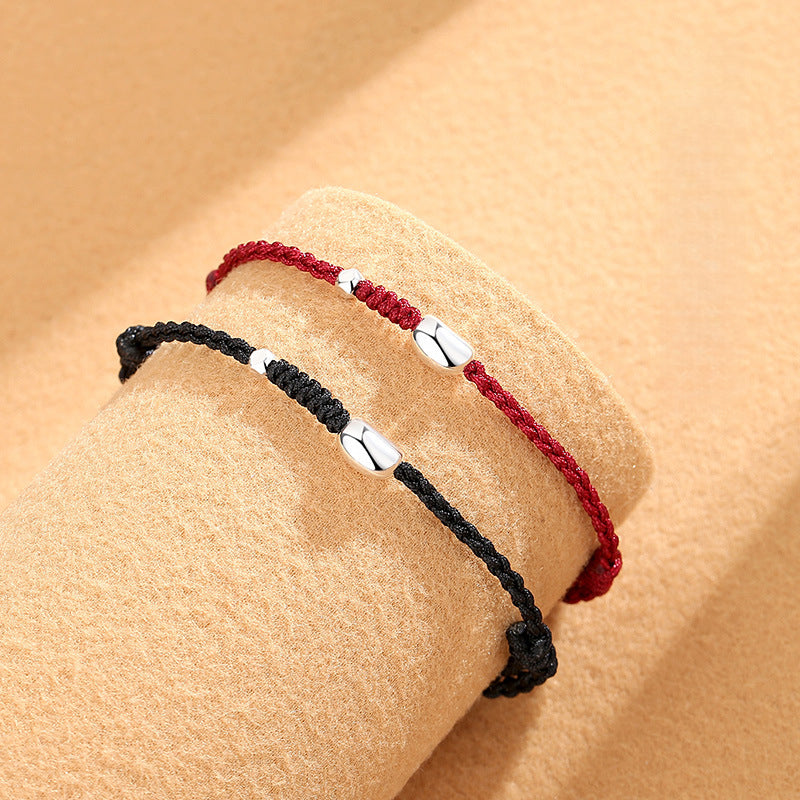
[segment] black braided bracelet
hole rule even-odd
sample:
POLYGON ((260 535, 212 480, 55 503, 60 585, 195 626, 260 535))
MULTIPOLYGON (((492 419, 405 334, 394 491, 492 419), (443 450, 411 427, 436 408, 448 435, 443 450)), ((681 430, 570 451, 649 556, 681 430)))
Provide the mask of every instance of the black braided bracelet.
POLYGON ((502 672, 482 693, 488 697, 512 697, 532 689, 554 675, 557 668, 557 659, 550 631, 522 577, 512 569, 506 557, 452 506, 419 470, 404 460, 398 450, 363 420, 353 419, 340 401, 332 396, 331 392, 294 365, 264 349, 256 349, 244 340, 203 325, 186 322, 159 322, 152 326, 132 326, 118 336, 116 343, 121 365, 119 376, 122 383, 132 376, 161 343, 179 341, 205 346, 252 367, 316 417, 330 432, 338 435, 343 448, 357 466, 373 474, 391 475, 413 492, 428 510, 481 560, 506 591, 523 618, 510 625, 506 632, 510 656, 502 672))

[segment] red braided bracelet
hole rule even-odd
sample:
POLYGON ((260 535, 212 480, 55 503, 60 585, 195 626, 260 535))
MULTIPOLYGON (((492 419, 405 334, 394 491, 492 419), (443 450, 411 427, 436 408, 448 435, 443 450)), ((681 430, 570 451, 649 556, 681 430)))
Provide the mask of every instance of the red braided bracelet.
POLYGON ((295 267, 333 285, 337 285, 404 330, 413 330, 420 349, 441 367, 462 369, 466 379, 473 383, 481 394, 492 402, 551 462, 564 476, 589 516, 598 538, 599 546, 563 599, 569 604, 606 594, 622 566, 617 536, 608 512, 586 473, 564 447, 493 377, 487 373, 482 363, 472 358, 471 347, 433 317, 423 317, 421 311, 393 292, 364 278, 357 270, 338 267, 293 247, 276 242, 257 241, 239 245, 228 253, 219 267, 206 277, 206 287, 209 292, 236 267, 254 261, 267 260, 295 267), (430 343, 436 352, 433 356, 424 343, 430 343))

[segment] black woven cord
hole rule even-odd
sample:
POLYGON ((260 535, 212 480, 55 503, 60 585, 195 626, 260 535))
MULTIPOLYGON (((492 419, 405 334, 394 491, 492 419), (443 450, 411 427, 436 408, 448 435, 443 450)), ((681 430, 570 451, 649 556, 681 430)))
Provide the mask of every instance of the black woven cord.
POLYGON ((339 434, 350 421, 350 415, 341 402, 332 396, 330 391, 297 367, 286 360, 281 359, 268 364, 266 370, 267 378, 290 397, 313 414, 331 433, 339 434))
POLYGON ((177 341, 192 343, 205 346, 234 358, 242 364, 247 364, 254 348, 242 339, 233 337, 223 331, 215 330, 204 325, 187 322, 159 322, 151 326, 131 326, 117 337, 116 344, 121 364, 119 378, 122 383, 135 373, 141 365, 161 343, 177 341))
MULTIPOLYGON (((486 565, 490 573, 496 577, 522 615, 522 619, 509 626, 506 632, 510 655, 505 668, 483 693, 486 697, 513 696, 531 690, 556 673, 557 661, 550 631, 521 576, 511 568, 507 558, 498 552, 490 540, 482 536, 474 525, 466 521, 457 509, 450 505, 422 473, 407 462, 402 462, 394 469, 394 477, 410 489, 431 512, 486 565)), ((246 365, 255 348, 243 340, 203 325, 186 322, 159 322, 152 326, 131 326, 118 336, 116 343, 121 365, 119 377, 122 382, 130 378, 161 343, 175 341, 190 342, 212 348, 246 365)), ((330 432, 338 434, 349 423, 350 415, 339 400, 333 397, 329 391, 293 364, 282 359, 268 363, 265 376, 286 394, 312 413, 330 432)))
MULTIPOLYGON (((152 326, 131 326, 118 336, 116 344, 121 364, 119 379, 123 382, 136 372, 141 365, 161 343, 174 341, 189 342, 211 348, 234 358, 242 364, 247 364, 255 348, 242 339, 232 337, 223 331, 215 330, 203 325, 186 322, 159 322, 152 326)), ((292 399, 308 410, 332 433, 338 433, 349 423, 350 415, 339 400, 333 397, 329 391, 294 365, 284 360, 276 360, 267 365, 266 377, 292 399)))
POLYGON ((412 491, 430 511, 485 563, 490 573, 496 577, 522 615, 522 620, 512 624, 506 631, 510 654, 509 661, 501 674, 483 693, 488 697, 506 696, 511 697, 530 690, 554 675, 557 669, 557 660, 550 630, 544 622, 531 592, 525 587, 522 577, 510 567, 508 559, 497 551, 492 542, 486 538, 451 505, 420 471, 407 462, 402 462, 394 469, 394 476, 412 491))

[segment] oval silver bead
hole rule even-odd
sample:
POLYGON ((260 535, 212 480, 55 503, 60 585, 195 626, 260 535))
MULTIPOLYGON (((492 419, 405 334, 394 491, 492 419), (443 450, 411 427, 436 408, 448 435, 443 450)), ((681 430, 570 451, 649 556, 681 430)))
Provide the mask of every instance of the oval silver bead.
POLYGON ((262 348, 254 351, 249 358, 249 366, 255 371, 261 375, 266 375, 266 367, 273 361, 279 360, 272 352, 267 349, 262 348))
POLYGON ((357 286, 364 278, 360 271, 354 268, 344 269, 338 274, 336 280, 336 286, 349 295, 353 295, 357 286))
POLYGON ((418 350, 426 359, 430 363, 439 369, 445 371, 460 371, 473 359, 473 349, 466 341, 433 315, 426 315, 414 329, 412 333, 413 340, 418 350))
POLYGON ((375 475, 384 477, 391 475, 394 469, 402 460, 402 453, 387 439, 362 419, 352 419, 339 434, 339 441, 343 450, 353 464, 362 471, 375 475))

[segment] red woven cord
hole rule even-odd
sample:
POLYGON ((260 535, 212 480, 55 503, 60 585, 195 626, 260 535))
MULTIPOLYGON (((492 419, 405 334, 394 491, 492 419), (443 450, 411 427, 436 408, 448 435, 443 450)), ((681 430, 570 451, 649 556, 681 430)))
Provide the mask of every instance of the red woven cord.
POLYGON ((267 260, 295 267, 331 284, 335 284, 336 279, 342 268, 321 260, 309 253, 304 253, 298 248, 282 244, 278 242, 254 241, 238 245, 227 254, 218 268, 209 273, 206 279, 206 286, 208 293, 237 266, 254 261, 267 260))
POLYGON ((607 509, 600 499, 586 472, 578 466, 574 458, 543 426, 536 422, 530 413, 493 377, 488 375, 482 363, 473 359, 464 369, 465 378, 474 383, 483 396, 492 401, 531 442, 555 465, 575 491, 590 519, 597 534, 599 545, 586 566, 564 597, 564 601, 569 603, 590 600, 607 592, 621 568, 622 561, 618 546, 619 542, 607 509))
POLYGON ((371 309, 375 310, 381 315, 405 330, 414 329, 422 319, 422 314, 420 310, 414 307, 405 299, 399 298, 397 294, 380 285, 374 286, 370 280, 364 279, 357 284, 354 295, 371 309))
MULTIPOLYGON (((206 279, 206 286, 208 293, 234 269, 242 264, 260 260, 267 260, 295 267, 333 285, 342 268, 318 259, 310 253, 305 253, 297 248, 284 245, 278 242, 257 241, 239 245, 228 253, 220 266, 209 274, 206 279)), ((365 279, 359 282, 354 295, 371 309, 406 330, 416 327, 422 319, 422 313, 406 300, 382 286, 376 286, 370 281, 365 279)))

